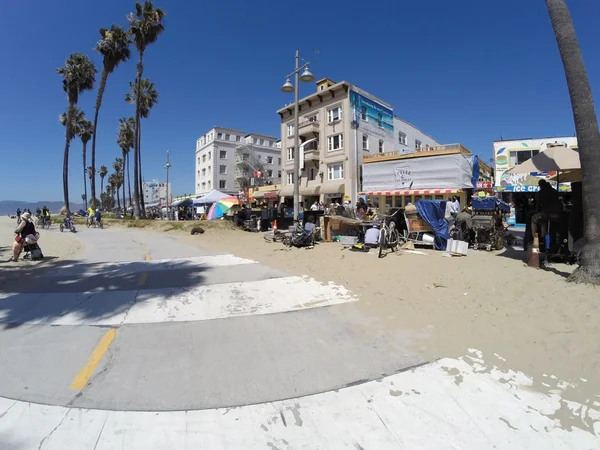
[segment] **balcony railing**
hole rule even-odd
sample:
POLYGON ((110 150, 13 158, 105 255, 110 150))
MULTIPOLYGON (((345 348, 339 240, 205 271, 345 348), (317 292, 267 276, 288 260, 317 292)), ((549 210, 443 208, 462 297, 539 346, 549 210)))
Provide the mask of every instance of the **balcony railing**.
POLYGON ((320 129, 320 125, 319 121, 315 119, 310 119, 312 120, 305 120, 300 122, 299 125, 299 134, 300 136, 313 133, 319 133, 320 129))

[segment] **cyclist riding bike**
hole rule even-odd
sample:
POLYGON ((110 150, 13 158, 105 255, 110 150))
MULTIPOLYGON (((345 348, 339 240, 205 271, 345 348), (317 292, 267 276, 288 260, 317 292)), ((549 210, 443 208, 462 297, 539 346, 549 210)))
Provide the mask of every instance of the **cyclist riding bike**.
POLYGON ((94 216, 96 222, 98 226, 102 227, 102 221, 101 223, 102 218, 101 217, 101 213, 99 209, 96 209, 94 216))
POLYGON ((86 211, 88 216, 87 221, 88 221, 88 225, 92 225, 93 224, 95 212, 91 205, 86 211))
POLYGON ((49 209, 44 205, 42 209, 42 223, 43 225, 50 222, 51 218, 49 209))

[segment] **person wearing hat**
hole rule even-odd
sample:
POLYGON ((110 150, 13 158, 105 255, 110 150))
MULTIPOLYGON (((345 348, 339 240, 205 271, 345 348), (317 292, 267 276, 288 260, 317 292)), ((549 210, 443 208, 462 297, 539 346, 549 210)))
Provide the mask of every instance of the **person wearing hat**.
POLYGON ((370 228, 366 231, 364 240, 365 246, 372 247, 376 247, 379 245, 380 231, 379 226, 380 225, 376 224, 371 228, 370 228))
POLYGON ((17 235, 13 244, 13 256, 11 260, 17 262, 20 255, 25 244, 31 244, 37 242, 39 238, 39 233, 36 232, 35 227, 31 219, 31 214, 28 212, 24 212, 21 216, 21 222, 14 231, 17 235))

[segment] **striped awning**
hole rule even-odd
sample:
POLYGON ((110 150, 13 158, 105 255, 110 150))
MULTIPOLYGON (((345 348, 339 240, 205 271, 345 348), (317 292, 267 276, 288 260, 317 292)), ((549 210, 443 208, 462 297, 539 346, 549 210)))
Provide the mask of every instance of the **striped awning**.
POLYGON ((384 195, 388 196, 399 195, 432 195, 449 194, 458 193, 462 191, 459 189, 428 189, 424 190, 406 190, 384 191, 370 191, 360 192, 360 195, 384 195))

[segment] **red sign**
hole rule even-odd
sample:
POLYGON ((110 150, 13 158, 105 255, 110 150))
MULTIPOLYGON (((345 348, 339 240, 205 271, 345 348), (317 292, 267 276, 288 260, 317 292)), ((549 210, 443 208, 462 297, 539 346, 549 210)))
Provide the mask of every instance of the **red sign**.
POLYGON ((477 181, 476 186, 477 189, 492 189, 493 185, 492 182, 484 181, 477 181))

